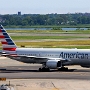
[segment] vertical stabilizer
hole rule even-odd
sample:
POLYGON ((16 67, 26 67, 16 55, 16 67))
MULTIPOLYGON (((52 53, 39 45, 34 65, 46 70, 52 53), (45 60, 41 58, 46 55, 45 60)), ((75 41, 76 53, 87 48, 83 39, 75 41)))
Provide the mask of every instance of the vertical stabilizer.
POLYGON ((3 50, 4 51, 15 51, 17 47, 13 40, 11 38, 3 27, 4 26, 0 25, 0 37, 3 50))

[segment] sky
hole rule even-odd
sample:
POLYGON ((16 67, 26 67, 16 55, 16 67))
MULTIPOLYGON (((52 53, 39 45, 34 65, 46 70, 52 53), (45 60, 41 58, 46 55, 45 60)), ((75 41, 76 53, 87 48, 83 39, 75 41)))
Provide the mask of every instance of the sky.
POLYGON ((19 10, 20 11, 21 11, 22 14, 47 14, 56 13, 60 14, 71 13, 86 13, 84 12, 90 13, 90 0, 0 0, 0 14, 17 14, 19 10))

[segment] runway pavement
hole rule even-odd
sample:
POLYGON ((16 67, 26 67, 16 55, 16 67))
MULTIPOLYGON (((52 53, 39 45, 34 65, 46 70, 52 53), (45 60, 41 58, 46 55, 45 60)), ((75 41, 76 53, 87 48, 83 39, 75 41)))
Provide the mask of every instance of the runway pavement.
POLYGON ((90 84, 89 86, 90 80, 90 69, 88 68, 83 68, 79 66, 69 66, 69 71, 67 72, 63 71, 65 72, 58 71, 56 70, 52 70, 49 72, 40 72, 39 73, 38 68, 42 66, 39 64, 27 64, 20 62, 9 59, 4 57, 0 57, 0 78, 4 77, 8 79, 5 81, 0 81, 0 85, 3 84, 8 84, 10 80, 12 86, 16 89, 14 90, 23 90, 21 89, 26 90, 90 90, 90 84))
POLYGON ((40 72, 39 73, 38 68, 41 67, 41 64, 27 64, 13 60, 6 58, 2 58, 1 56, 0 63, 0 77, 5 77, 9 79, 18 79, 16 78, 21 79, 19 78, 24 79, 28 79, 26 78, 31 79, 77 79, 90 80, 90 69, 88 68, 83 68, 79 66, 67 66, 69 67, 69 71, 59 71, 56 69, 51 69, 51 71, 49 72, 40 72))

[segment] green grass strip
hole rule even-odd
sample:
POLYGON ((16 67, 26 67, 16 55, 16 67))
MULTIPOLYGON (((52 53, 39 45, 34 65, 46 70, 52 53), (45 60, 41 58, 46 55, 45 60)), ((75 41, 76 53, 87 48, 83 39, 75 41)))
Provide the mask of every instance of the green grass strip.
POLYGON ((11 36, 12 39, 17 40, 29 40, 42 39, 68 39, 81 38, 89 38, 85 36, 11 36))

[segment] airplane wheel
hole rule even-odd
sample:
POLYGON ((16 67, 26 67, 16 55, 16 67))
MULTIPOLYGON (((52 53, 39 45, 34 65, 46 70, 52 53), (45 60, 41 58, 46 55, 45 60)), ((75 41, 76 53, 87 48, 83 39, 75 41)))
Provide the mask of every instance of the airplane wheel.
POLYGON ((46 71, 49 72, 51 70, 48 68, 46 68, 46 71))
POLYGON ((62 67, 57 70, 61 71, 68 71, 68 68, 64 67, 62 67))
POLYGON ((39 68, 39 71, 42 71, 42 68, 39 68))
POLYGON ((49 68, 43 68, 43 70, 41 71, 48 72, 51 70, 49 68))
POLYGON ((49 72, 51 70, 48 68, 42 67, 44 68, 39 68, 39 71, 45 72, 49 72))

